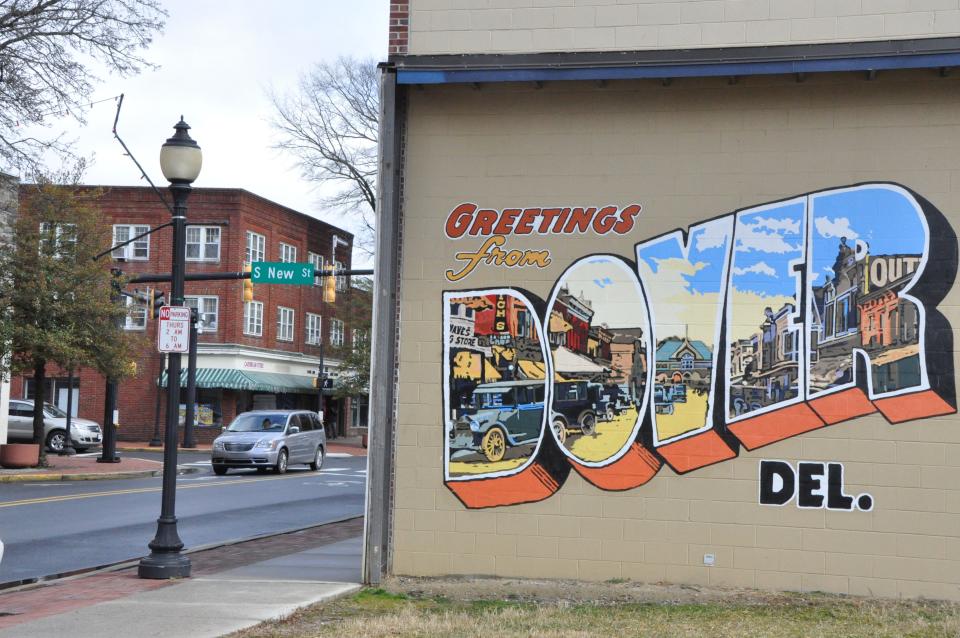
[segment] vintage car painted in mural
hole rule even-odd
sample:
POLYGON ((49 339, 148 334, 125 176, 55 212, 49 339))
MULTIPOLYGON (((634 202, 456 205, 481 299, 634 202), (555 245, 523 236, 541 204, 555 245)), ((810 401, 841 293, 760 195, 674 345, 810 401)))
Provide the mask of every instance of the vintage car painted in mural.
POLYGON ((449 431, 451 453, 466 451, 481 453, 490 463, 503 460, 509 448, 534 443, 540 436, 543 420, 545 389, 543 381, 530 380, 497 382, 478 385, 472 393, 469 403, 463 410, 449 431))
POLYGON ((598 394, 591 386, 603 387, 584 380, 560 381, 555 383, 551 410, 551 425, 561 444, 565 442, 568 434, 577 433, 589 436, 596 432, 598 394))
POLYGON ((686 386, 680 382, 676 384, 656 384, 654 387, 654 400, 656 413, 661 414, 673 414, 674 410, 674 404, 686 402, 686 386))

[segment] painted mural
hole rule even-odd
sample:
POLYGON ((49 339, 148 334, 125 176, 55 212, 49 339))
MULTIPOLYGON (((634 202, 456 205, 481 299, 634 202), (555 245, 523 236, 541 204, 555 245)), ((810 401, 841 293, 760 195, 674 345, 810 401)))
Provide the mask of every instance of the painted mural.
MULTIPOLYGON (((546 301, 518 287, 444 292, 444 361, 445 483, 468 508, 490 507, 542 500, 559 490, 572 469, 601 490, 625 490, 643 486, 666 464, 680 474, 735 457, 741 447, 751 450, 822 427, 877 412, 893 424, 956 412, 952 332, 936 306, 953 283, 957 265, 956 236, 939 211, 910 190, 893 184, 873 183, 822 191, 745 209, 655 238, 638 237, 631 260, 619 255, 588 255, 569 264, 546 301)), ((488 236, 502 246, 518 227, 538 235, 569 234, 570 219, 587 220, 571 232, 633 236, 642 227, 641 206, 485 210, 474 204, 462 204, 450 212, 446 230, 451 239, 488 236)), ((542 261, 506 263, 505 254, 469 261, 469 267, 544 267, 542 261)))

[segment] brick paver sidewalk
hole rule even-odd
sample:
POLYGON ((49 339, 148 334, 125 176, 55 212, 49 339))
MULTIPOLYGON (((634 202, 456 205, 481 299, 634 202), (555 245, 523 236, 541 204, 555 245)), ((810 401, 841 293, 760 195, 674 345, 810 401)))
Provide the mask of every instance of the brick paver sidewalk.
MULTIPOLYGON (((141 579, 137 577, 136 567, 129 567, 118 571, 100 573, 54 581, 6 593, 0 592, 0 630, 34 620, 113 600, 129 597, 137 593, 177 584, 178 580, 165 581, 141 579)), ((346 521, 318 526, 303 530, 191 553, 192 576, 209 575, 262 561, 319 547, 360 535, 363 529, 363 517, 358 517, 346 521)))
POLYGON ((47 480, 63 480, 67 478, 120 478, 132 474, 143 474, 147 476, 162 469, 161 461, 124 456, 119 463, 97 463, 97 456, 60 456, 48 453, 47 460, 50 467, 42 468, 8 469, 4 468, 0 469, 0 482, 26 480, 41 478, 47 480))

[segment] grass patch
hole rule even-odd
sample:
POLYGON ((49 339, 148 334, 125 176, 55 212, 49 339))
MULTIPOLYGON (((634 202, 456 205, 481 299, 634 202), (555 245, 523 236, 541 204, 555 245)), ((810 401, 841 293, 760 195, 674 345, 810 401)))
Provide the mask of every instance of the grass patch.
POLYGON ((495 636, 530 635, 550 637, 604 637, 613 635, 671 637, 776 637, 883 638, 887 637, 936 638, 960 635, 960 605, 938 602, 865 599, 818 594, 775 594, 749 591, 728 593, 715 600, 629 600, 638 592, 629 585, 605 585, 608 596, 594 586, 590 593, 602 592, 595 600, 577 600, 575 596, 555 595, 533 598, 528 593, 518 594, 506 587, 498 588, 501 598, 442 595, 418 589, 367 589, 349 597, 309 607, 280 622, 266 623, 234 635, 238 638, 278 638, 395 636, 484 638, 495 636))

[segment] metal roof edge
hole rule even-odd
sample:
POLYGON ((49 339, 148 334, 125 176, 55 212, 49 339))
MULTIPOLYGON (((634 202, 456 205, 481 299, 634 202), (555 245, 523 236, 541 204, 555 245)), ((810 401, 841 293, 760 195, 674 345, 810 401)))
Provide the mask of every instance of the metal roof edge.
POLYGON ((952 67, 960 65, 960 37, 838 43, 660 50, 515 54, 409 55, 392 57, 390 63, 396 66, 398 84, 409 84, 599 80, 734 76, 952 67))

